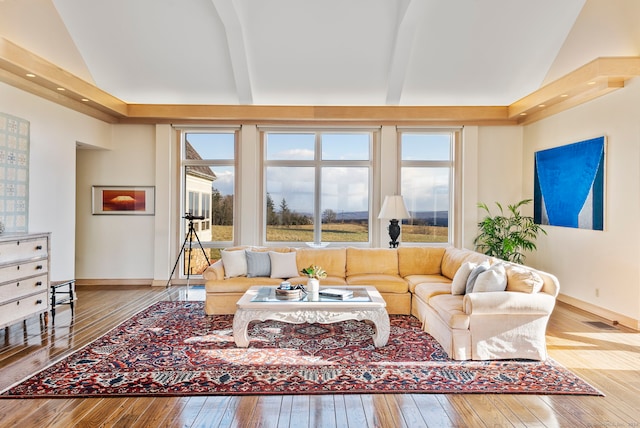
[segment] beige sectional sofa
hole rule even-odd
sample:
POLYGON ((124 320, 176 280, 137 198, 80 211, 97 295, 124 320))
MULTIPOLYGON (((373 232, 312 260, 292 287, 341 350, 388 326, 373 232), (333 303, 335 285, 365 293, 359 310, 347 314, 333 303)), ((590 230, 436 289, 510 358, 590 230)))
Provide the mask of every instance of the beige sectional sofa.
POLYGON ((336 285, 347 286, 374 285, 385 299, 389 314, 414 314, 423 324, 423 328, 439 342, 453 360, 480 360, 517 358, 543 360, 547 358, 545 336, 547 322, 554 307, 559 285, 555 276, 529 267, 507 263, 470 250, 451 247, 402 247, 395 249, 363 248, 273 248, 238 247, 224 250, 221 258, 204 271, 206 295, 205 310, 207 314, 234 314, 237 300, 253 285, 276 285, 286 279, 294 284, 306 282, 306 278, 299 275, 300 270, 312 264, 322 266, 329 275, 321 281, 321 286, 336 285), (466 290, 466 285, 470 277, 476 278, 475 289, 466 290), (271 263, 268 271, 255 260, 271 263))

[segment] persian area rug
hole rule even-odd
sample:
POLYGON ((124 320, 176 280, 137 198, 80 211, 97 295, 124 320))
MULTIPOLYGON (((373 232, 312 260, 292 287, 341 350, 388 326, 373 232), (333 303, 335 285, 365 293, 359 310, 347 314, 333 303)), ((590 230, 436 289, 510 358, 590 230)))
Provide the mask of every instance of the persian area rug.
POLYGON ((6 398, 136 396, 363 393, 489 393, 602 395, 570 371, 550 360, 545 362, 517 361, 461 362, 450 360, 439 344, 422 329, 416 317, 392 315, 390 337, 387 346, 375 349, 372 338, 375 326, 367 322, 349 321, 332 324, 289 324, 276 321, 254 322, 249 325, 250 346, 246 349, 236 348, 232 334, 232 315, 205 317, 203 302, 159 302, 141 312, 84 348, 3 392, 0 396, 6 398))

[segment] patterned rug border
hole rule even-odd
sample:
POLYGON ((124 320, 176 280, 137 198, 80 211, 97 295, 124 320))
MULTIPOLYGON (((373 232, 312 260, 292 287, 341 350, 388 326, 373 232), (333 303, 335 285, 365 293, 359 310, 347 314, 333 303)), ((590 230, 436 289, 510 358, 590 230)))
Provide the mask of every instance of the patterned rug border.
MULTIPOLYGON (((491 384, 487 390, 476 386, 471 391, 463 388, 468 385, 461 384, 457 388, 440 385, 435 389, 419 389, 419 382, 412 385, 405 382, 399 390, 387 389, 381 390, 379 384, 361 384, 337 390, 331 388, 299 391, 290 391, 274 390, 270 391, 228 390, 218 391, 214 390, 164 391, 123 391, 115 390, 97 393, 64 393, 46 392, 10 395, 11 391, 61 364, 70 362, 81 353, 87 351, 96 343, 114 335, 120 329, 133 322, 142 314, 158 311, 165 305, 185 308, 192 305, 191 310, 203 312, 203 302, 169 301, 160 301, 141 310, 92 341, 71 353, 63 355, 42 369, 16 382, 0 392, 0 399, 75 398, 124 397, 151 397, 212 396, 227 395, 231 396, 250 395, 311 395, 334 394, 482 394, 541 395, 604 396, 602 392, 556 361, 550 358, 543 362, 509 361, 473 362, 449 360, 451 376, 455 377, 460 374, 455 370, 464 370, 465 366, 478 370, 474 365, 490 367, 529 364, 541 364, 566 376, 575 378, 576 388, 558 391, 550 391, 543 388, 539 389, 514 390, 506 385, 504 390, 496 389, 491 384)), ((309 374, 327 372, 324 366, 314 367, 307 365, 286 365, 289 371, 309 374)), ((265 375, 282 371, 282 366, 271 366, 251 365, 246 366, 265 375)), ((411 375, 412 371, 420 371, 419 366, 425 366, 424 362, 417 364, 406 363, 402 371, 411 375)), ((192 372, 178 369, 179 376, 189 376, 192 372)), ((436 361, 425 365, 443 366, 443 362, 436 361)), ((157 371, 151 373, 167 376, 166 372, 157 371)), ((375 372, 371 369, 370 365, 363 366, 369 371, 375 372)), ((414 320, 419 323, 415 317, 405 316, 414 320)), ((205 319, 213 319, 214 317, 201 317, 205 319)), ((439 347, 437 341, 430 339, 439 347)), ((248 350, 254 346, 253 341, 248 350)), ((389 370, 383 368, 378 371, 389 370)))

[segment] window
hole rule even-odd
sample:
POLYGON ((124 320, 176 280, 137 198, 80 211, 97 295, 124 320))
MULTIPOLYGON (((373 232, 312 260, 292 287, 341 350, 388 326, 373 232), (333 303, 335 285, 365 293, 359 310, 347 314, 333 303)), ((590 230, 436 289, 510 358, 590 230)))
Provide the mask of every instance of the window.
POLYGON ((450 226, 452 221, 453 159, 457 131, 432 131, 426 132, 409 131, 400 133, 401 185, 401 191, 411 218, 403 220, 402 235, 402 242, 429 243, 442 243, 451 242, 450 226))
MULTIPOLYGON (((219 248, 229 245, 233 240, 234 213, 236 133, 235 131, 222 131, 194 130, 182 132, 183 196, 185 213, 194 216, 192 224, 203 247, 208 248, 208 257, 212 260, 219 259, 219 248)), ((192 246, 193 252, 191 263, 192 273, 201 273, 206 267, 206 262, 198 245, 192 246)), ((183 237, 188 233, 189 221, 185 220, 183 226, 183 237)))
POLYGON ((282 242, 315 242, 369 243, 370 239, 369 233, 372 156, 372 132, 307 131, 301 132, 264 132, 263 137, 264 150, 265 214, 265 239, 267 243, 282 242))

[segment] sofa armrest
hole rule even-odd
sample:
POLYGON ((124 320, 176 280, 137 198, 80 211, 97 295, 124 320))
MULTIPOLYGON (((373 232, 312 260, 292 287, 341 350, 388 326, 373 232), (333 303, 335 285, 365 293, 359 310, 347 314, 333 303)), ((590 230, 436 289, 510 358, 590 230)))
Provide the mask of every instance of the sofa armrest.
POLYGON ((203 273, 203 278, 206 280, 224 280, 224 268, 222 260, 218 260, 205 269, 203 273))
POLYGON ((470 315, 484 314, 531 314, 550 315, 555 305, 555 297, 549 294, 540 292, 533 294, 518 292, 481 292, 479 293, 469 293, 464 296, 463 307, 465 313, 470 315))

